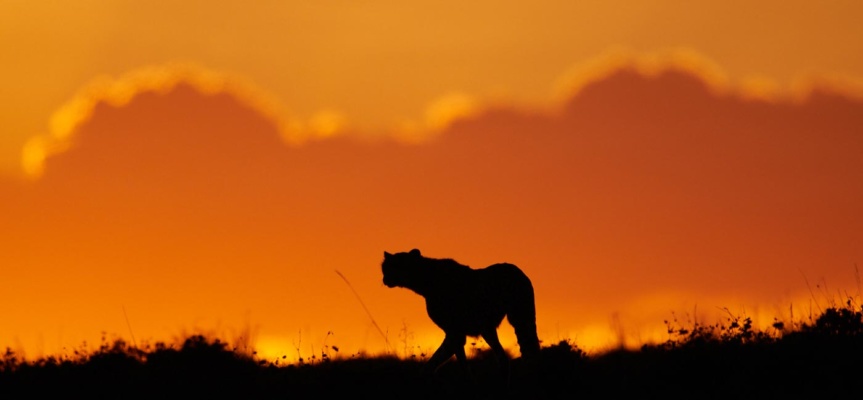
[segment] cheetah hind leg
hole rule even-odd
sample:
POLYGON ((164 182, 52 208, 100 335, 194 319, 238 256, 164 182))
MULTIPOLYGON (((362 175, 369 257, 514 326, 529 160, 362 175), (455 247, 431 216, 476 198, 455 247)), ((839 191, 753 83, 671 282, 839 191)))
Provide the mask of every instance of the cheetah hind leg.
POLYGON ((482 333, 481 336, 491 348, 495 356, 499 374, 501 379, 508 384, 510 376, 510 362, 509 357, 499 340, 496 329, 491 329, 482 333))

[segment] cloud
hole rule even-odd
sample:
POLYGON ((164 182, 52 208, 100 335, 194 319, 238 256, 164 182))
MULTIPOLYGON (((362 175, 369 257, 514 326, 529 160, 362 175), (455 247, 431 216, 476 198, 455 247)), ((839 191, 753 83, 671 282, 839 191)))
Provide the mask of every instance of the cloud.
POLYGON ((692 76, 703 82, 710 92, 717 96, 732 95, 741 99, 749 99, 773 102, 805 102, 813 92, 824 91, 833 94, 856 99, 863 99, 863 83, 859 78, 841 74, 824 72, 804 74, 788 82, 783 83, 766 76, 747 76, 731 79, 721 66, 699 52, 686 48, 671 48, 650 52, 639 52, 625 46, 616 46, 608 49, 601 54, 574 65, 557 79, 554 85, 554 102, 559 103, 565 102, 574 97, 584 88, 605 80, 610 76, 623 70, 630 70, 647 78, 671 71, 675 71, 692 76))
POLYGON ((677 71, 695 77, 703 82, 715 96, 732 91, 731 83, 728 77, 718 65, 711 60, 697 52, 684 48, 671 49, 649 53, 637 52, 623 46, 610 48, 603 53, 597 56, 575 65, 558 78, 554 90, 556 102, 564 102, 576 96, 584 88, 606 79, 622 70, 631 70, 645 77, 649 77, 670 71, 677 71))
MULTIPOLYGON (((431 329, 415 298, 379 286, 380 253, 417 247, 430 256, 450 257, 476 267, 502 261, 514 262, 528 271, 537 288, 541 329, 551 330, 557 321, 574 328, 597 323, 616 310, 637 310, 640 298, 721 299, 730 296, 752 302, 770 302, 804 288, 803 276, 839 287, 862 255, 863 151, 863 102, 822 89, 801 100, 758 100, 732 90, 715 90, 716 83, 683 68, 643 71, 625 64, 585 83, 553 111, 513 107, 453 108, 473 111, 439 126, 435 140, 412 146, 397 140, 361 141, 343 134, 286 147, 280 120, 232 90, 180 80, 170 84, 137 84, 163 90, 101 91, 105 100, 94 101, 60 125, 56 139, 71 138, 65 151, 45 153, 41 178, 25 186, 2 189, 17 194, 2 200, 10 212, 0 249, 10 267, 11 293, 28 305, 29 314, 9 311, 8 326, 38 326, 45 329, 71 307, 83 310, 77 325, 105 331, 104 304, 127 304, 139 336, 200 319, 237 321, 248 309, 273 332, 293 334, 305 324, 355 334, 369 323, 333 269, 348 275, 382 326, 401 327, 407 315, 417 330, 431 329)), ((320 115, 321 132, 339 120, 338 113, 320 115)), ((116 331, 126 330, 121 317, 116 331)))
POLYGON ((480 112, 480 106, 477 100, 465 93, 459 92, 452 92, 434 100, 425 108, 423 120, 419 122, 408 120, 404 121, 393 130, 392 137, 407 143, 422 143, 431 139, 443 131, 451 124, 456 121, 468 118, 480 112))
POLYGON ((101 76, 84 85, 71 99, 60 107, 50 118, 50 128, 48 134, 34 137, 25 145, 22 156, 22 168, 29 177, 38 177, 43 171, 45 159, 68 148, 80 126, 92 117, 95 108, 101 104, 119 107, 126 105, 137 96, 148 93, 164 94, 171 91, 179 85, 186 85, 203 94, 228 94, 272 121, 276 125, 283 140, 288 144, 296 145, 310 138, 332 136, 345 125, 344 117, 333 111, 321 111, 306 122, 293 115, 288 108, 276 98, 243 77, 215 71, 192 64, 175 63, 157 66, 143 67, 126 73, 118 77, 101 76))

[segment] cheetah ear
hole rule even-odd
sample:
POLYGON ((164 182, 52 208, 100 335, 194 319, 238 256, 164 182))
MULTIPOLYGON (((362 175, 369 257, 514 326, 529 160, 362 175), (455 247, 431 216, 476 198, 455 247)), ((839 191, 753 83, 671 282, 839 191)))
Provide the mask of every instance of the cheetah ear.
POLYGON ((421 256, 420 250, 418 249, 413 249, 408 253, 411 255, 416 257, 421 256))
POLYGON ((389 252, 384 251, 384 257, 385 259, 390 257, 393 254, 387 253, 389 252))

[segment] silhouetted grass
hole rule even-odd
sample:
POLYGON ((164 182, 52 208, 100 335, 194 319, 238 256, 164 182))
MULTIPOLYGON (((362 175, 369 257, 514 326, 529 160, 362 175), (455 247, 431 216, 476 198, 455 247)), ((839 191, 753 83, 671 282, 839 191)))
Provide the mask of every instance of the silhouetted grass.
POLYGON ((49 396, 101 398, 298 398, 320 397, 425 398, 616 398, 620 396, 639 398, 767 398, 792 397, 855 399, 863 393, 863 309, 849 301, 844 306, 828 308, 816 318, 790 326, 778 321, 765 331, 754 329, 751 319, 730 314, 726 322, 714 325, 669 326, 669 339, 663 343, 646 345, 637 350, 622 349, 589 355, 567 340, 544 346, 536 360, 513 359, 508 377, 498 374, 496 360, 486 351, 476 351, 465 372, 454 361, 443 366, 435 376, 422 375, 423 359, 380 356, 325 357, 311 363, 285 365, 257 359, 255 355, 231 349, 225 342, 196 334, 173 346, 160 343, 140 349, 122 341, 104 342, 96 351, 24 361, 8 348, 0 357, 0 399, 49 396))

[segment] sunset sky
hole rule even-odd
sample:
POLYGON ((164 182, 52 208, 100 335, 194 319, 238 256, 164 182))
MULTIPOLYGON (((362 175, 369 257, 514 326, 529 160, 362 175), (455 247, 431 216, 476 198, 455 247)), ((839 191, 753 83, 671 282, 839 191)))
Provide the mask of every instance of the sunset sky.
MULTIPOLYGON (((503 261, 519 265, 534 282, 540 340, 546 345, 567 338, 587 349, 665 339, 665 320, 715 322, 730 314, 754 316, 765 327, 776 318, 799 321, 835 302, 861 298, 863 242, 863 1, 760 1, 361 1, 0 1, 0 233, 0 344, 33 356, 62 353, 107 336, 142 344, 202 332, 250 341, 264 357, 309 357, 334 344, 345 356, 362 351, 407 353, 434 350, 444 335, 427 317, 422 298, 409 291, 384 287, 380 267, 384 254, 418 248, 428 257, 451 258, 476 268, 503 261)), ((503 345, 518 355, 510 326, 499 328, 503 345)))

